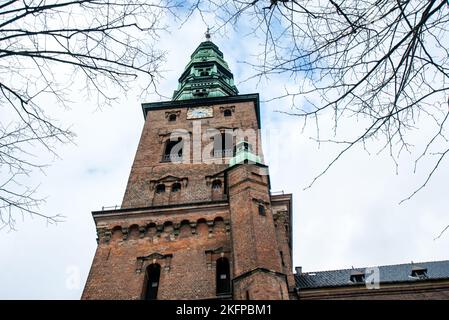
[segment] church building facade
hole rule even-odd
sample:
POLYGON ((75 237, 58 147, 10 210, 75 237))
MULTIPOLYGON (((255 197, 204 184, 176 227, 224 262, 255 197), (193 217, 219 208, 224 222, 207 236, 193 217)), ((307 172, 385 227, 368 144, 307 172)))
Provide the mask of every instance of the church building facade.
POLYGON ((195 51, 179 80, 179 85, 171 101, 142 104, 145 122, 121 207, 117 209, 92 212, 98 234, 98 245, 83 294, 81 299, 287 299, 294 292, 295 282, 292 270, 292 255, 291 216, 292 198, 290 194, 271 194, 268 167, 264 165, 260 137, 259 94, 239 94, 233 82, 233 76, 218 47, 207 38, 195 51))
POLYGON ((292 194, 271 193, 268 167, 264 164, 260 133, 259 94, 239 94, 233 80, 233 75, 220 50, 208 37, 197 47, 179 80, 179 85, 170 101, 141 104, 145 121, 121 207, 92 212, 97 230, 97 248, 81 299, 233 299, 237 300, 342 299, 449 299, 449 261, 440 261, 427 263, 303 273, 299 266, 293 274, 292 255, 292 194))

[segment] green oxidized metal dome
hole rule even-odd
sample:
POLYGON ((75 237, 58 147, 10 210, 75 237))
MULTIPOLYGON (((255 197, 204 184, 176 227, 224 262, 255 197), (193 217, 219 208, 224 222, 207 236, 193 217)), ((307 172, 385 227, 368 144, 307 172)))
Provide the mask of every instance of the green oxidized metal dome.
POLYGON ((211 97, 230 96, 237 95, 238 91, 234 83, 232 74, 226 62, 223 58, 223 54, 215 44, 209 40, 210 36, 207 32, 206 36, 207 40, 201 43, 191 56, 191 59, 178 81, 178 89, 174 91, 172 100, 184 100, 211 97))

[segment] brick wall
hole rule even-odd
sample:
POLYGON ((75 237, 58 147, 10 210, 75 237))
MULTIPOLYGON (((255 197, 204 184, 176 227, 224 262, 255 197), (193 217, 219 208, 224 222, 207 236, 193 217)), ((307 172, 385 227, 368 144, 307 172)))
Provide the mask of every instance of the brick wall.
MULTIPOLYGON (((211 185, 212 177, 225 169, 229 160, 212 158, 213 134, 206 135, 207 130, 215 129, 222 130, 239 128, 243 130, 251 129, 257 130, 257 119, 253 102, 241 102, 232 104, 222 104, 212 105, 214 117, 210 118, 191 120, 187 119, 187 108, 161 109, 152 110, 148 112, 130 175, 122 204, 123 207, 129 207, 150 206, 156 204, 163 204, 202 201, 212 200, 211 185), (170 134, 177 130, 183 130, 189 134, 183 136, 186 143, 183 153, 185 163, 175 164, 162 162, 166 141, 170 138, 170 134), (154 187, 160 182, 169 186, 176 180, 167 176, 183 179, 183 187, 176 199, 170 199, 170 189, 161 197, 156 196, 154 187), (223 116, 222 108, 234 106, 232 116, 228 117, 223 116), (173 122, 169 121, 165 115, 169 112, 177 112, 177 120, 173 122), (197 155, 199 148, 193 147, 201 143, 201 152, 197 155), (200 125, 202 131, 198 134, 200 125), (190 157, 186 157, 189 152, 190 157)), ((259 142, 256 137, 255 149, 259 142)))
POLYGON ((111 217, 101 217, 96 219, 99 227, 99 242, 92 266, 84 291, 82 299, 141 299, 145 285, 145 270, 148 265, 156 261, 161 267, 160 284, 158 294, 158 299, 202 299, 215 297, 215 261, 222 254, 230 260, 232 271, 232 258, 230 251, 229 215, 226 209, 216 209, 208 207, 201 210, 207 210, 207 214, 191 213, 192 209, 184 208, 158 215, 152 212, 138 212, 137 217, 123 216, 118 219, 111 217), (218 251, 213 255, 205 251, 218 251), (163 257, 150 257, 156 253, 163 257), (143 260, 138 258, 149 256, 148 260, 143 260))
POLYGON ((280 195, 272 197, 272 211, 278 247, 279 252, 281 252, 282 272, 287 275, 289 287, 292 291, 295 286, 295 280, 292 271, 293 266, 292 255, 291 223, 291 193, 286 195, 280 195))
POLYGON ((239 300, 289 300, 289 296, 285 276, 281 274, 262 269, 263 270, 257 270, 239 279, 234 279, 234 299, 239 300))
POLYGON ((228 172, 230 214, 232 237, 232 244, 234 259, 234 276, 240 280, 234 283, 234 298, 240 298, 249 296, 250 299, 288 299, 287 285, 285 276, 281 276, 281 280, 277 275, 273 277, 271 273, 283 273, 283 269, 273 220, 267 176, 268 171, 266 167, 248 164, 231 167, 228 172), (270 270, 268 273, 262 272, 252 273, 258 269, 270 270), (259 211, 259 207, 263 207, 263 212, 259 211))
MULTIPOLYGON (((291 272, 291 258, 280 231, 275 231, 267 177, 257 172, 258 168, 246 164, 244 170, 231 170, 231 176, 227 176, 228 159, 224 161, 211 158, 212 135, 202 135, 209 129, 253 129, 255 141, 249 141, 255 151, 259 142, 257 118, 254 101, 210 105, 213 109, 213 117, 200 120, 187 120, 187 108, 150 109, 148 113, 129 178, 121 209, 93 213, 98 233, 98 246, 83 294, 81 299, 141 299, 146 289, 146 268, 153 263, 161 266, 157 299, 207 299, 216 297, 216 261, 220 258, 227 258, 230 264, 230 277, 234 278, 254 268, 265 268, 268 272, 256 272, 235 282, 234 297, 242 300, 242 286, 252 285, 250 299, 288 299, 288 291, 284 273, 289 267, 291 272), (168 163, 163 161, 164 149, 171 133, 176 130, 184 130, 185 144, 182 155, 191 155, 191 158, 184 158, 182 163, 168 163), (263 202, 267 213, 263 218, 258 215, 258 207, 253 198, 263 202), (226 196, 225 187, 228 180, 235 187, 231 199, 226 196), (285 251, 286 266, 281 266, 280 249, 285 251), (223 109, 232 107, 232 116, 224 118, 223 109), (177 114, 177 120, 172 122, 167 119, 171 113, 177 114), (212 189, 215 180, 221 181, 221 188, 212 189), (192 147, 199 143, 203 152, 199 153, 192 147), (166 186, 164 192, 157 192, 158 184, 166 186), (198 137, 193 134, 198 131, 200 122, 202 132, 198 137), (245 191, 238 196, 238 190, 243 187, 245 191), (173 191, 175 184, 181 188, 173 191), (254 218, 250 224, 245 219, 254 218), (235 264, 237 258, 240 265, 235 264)), ((259 156, 264 157, 260 149, 259 156)))

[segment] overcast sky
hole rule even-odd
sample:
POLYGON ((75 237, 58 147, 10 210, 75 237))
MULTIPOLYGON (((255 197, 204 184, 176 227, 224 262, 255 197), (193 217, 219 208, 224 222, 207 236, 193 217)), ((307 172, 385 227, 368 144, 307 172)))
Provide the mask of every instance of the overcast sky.
MULTIPOLYGON (((412 165, 413 155, 404 155, 399 162, 399 174, 396 175, 394 163, 386 154, 369 153, 358 147, 344 157, 310 189, 303 190, 327 164, 337 152, 336 146, 324 145, 319 146, 309 138, 315 134, 313 125, 302 132, 298 119, 277 113, 274 110, 290 110, 290 101, 285 100, 261 104, 262 124, 264 131, 264 154, 269 165, 272 190, 293 193, 294 266, 302 266, 305 271, 329 270, 333 269, 449 259, 449 232, 437 240, 433 240, 449 222, 447 184, 449 180, 448 163, 444 162, 430 184, 411 200, 399 205, 399 201, 408 195, 424 180, 426 171, 420 170, 414 175, 412 165)), ((49 214, 64 214, 66 221, 55 226, 48 226, 41 220, 27 217, 17 224, 18 231, 0 231, 0 299, 79 299, 95 252, 96 234, 91 212, 121 202, 144 121, 140 104, 158 99, 154 96, 141 101, 135 91, 111 107, 98 111, 93 101, 86 101, 83 95, 74 92, 72 110, 58 110, 57 115, 63 123, 73 125, 72 129, 77 134, 76 145, 59 146, 60 159, 53 162, 45 175, 37 173, 32 177, 32 184, 40 184, 40 194, 48 197, 42 211, 49 214)), ((259 92, 263 101, 282 93, 283 86, 295 86, 293 81, 281 78, 263 82, 249 81, 240 84, 254 71, 240 61, 253 55, 258 42, 254 38, 242 36, 243 32, 228 30, 226 36, 214 35, 212 40, 219 46, 231 68, 240 94, 259 92)), ((189 60, 190 55, 204 38, 205 24, 195 17, 180 30, 175 28, 161 40, 160 46, 169 53, 164 67, 166 71, 159 87, 160 92, 169 97, 177 86, 177 80, 189 60)), ((347 121, 340 130, 348 132, 364 124, 347 121)), ((321 130, 325 133, 332 123, 324 119, 321 130)), ((416 134, 417 145, 422 138, 422 134, 416 134)))

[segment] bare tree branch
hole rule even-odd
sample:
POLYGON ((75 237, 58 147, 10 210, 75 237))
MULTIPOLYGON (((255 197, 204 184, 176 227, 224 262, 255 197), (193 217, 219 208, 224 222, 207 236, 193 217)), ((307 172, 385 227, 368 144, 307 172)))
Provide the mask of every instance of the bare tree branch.
POLYGON ((87 0, 29 0, 25 1, 6 1, 0 4, 0 106, 2 113, 0 120, 0 229, 6 228, 13 229, 18 216, 41 217, 51 224, 62 220, 61 214, 47 215, 39 211, 39 206, 46 200, 36 196, 36 188, 27 187, 26 179, 36 170, 44 170, 47 166, 35 154, 41 149, 56 157, 58 144, 72 142, 74 135, 70 130, 59 125, 57 121, 49 116, 51 112, 41 103, 42 99, 54 101, 62 107, 70 107, 71 87, 84 83, 85 93, 96 93, 98 107, 112 103, 119 95, 128 92, 131 83, 139 76, 146 82, 145 90, 156 90, 156 80, 159 75, 160 63, 164 61, 165 53, 157 49, 156 45, 160 33, 166 30, 165 17, 177 18, 175 11, 180 5, 172 0, 115 0, 109 1, 87 0))
POLYGON ((291 96, 293 104, 291 111, 278 110, 283 113, 301 118, 305 126, 309 117, 315 120, 317 136, 314 140, 319 143, 332 142, 342 147, 336 155, 306 188, 310 187, 322 176, 346 153, 361 143, 365 151, 369 142, 376 145, 383 140, 377 154, 387 151, 398 171, 398 159, 404 151, 410 153, 415 146, 411 142, 409 136, 419 130, 429 133, 428 118, 436 125, 437 134, 430 137, 415 161, 415 166, 424 156, 433 162, 426 179, 405 201, 424 188, 443 162, 449 145, 445 135, 447 131, 449 84, 449 47, 441 40, 449 38, 449 6, 446 0, 432 1, 404 0, 342 1, 295 0, 291 1, 221 1, 217 0, 213 9, 221 18, 222 24, 217 30, 231 24, 236 25, 240 19, 254 24, 253 33, 262 38, 259 62, 246 61, 257 71, 252 78, 268 78, 272 76, 283 76, 296 80, 296 88, 289 88, 285 94, 270 100, 280 100, 291 96), (355 125, 350 138, 340 137, 337 129, 346 118, 368 124, 364 128, 355 125), (317 119, 333 117, 333 138, 320 139, 317 119), (297 96, 308 104, 298 106, 295 102, 297 96))

